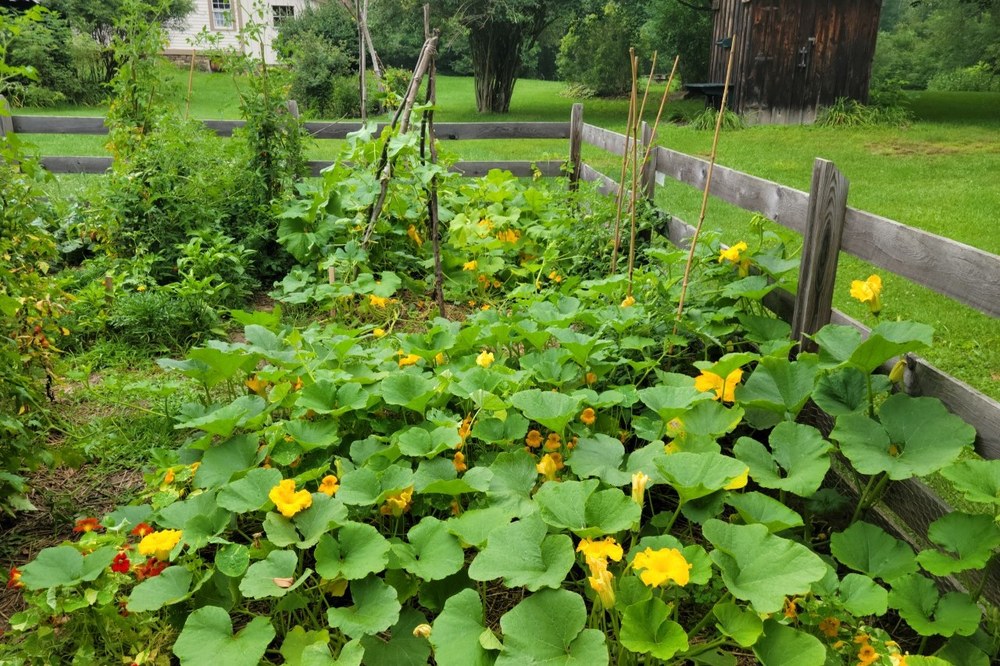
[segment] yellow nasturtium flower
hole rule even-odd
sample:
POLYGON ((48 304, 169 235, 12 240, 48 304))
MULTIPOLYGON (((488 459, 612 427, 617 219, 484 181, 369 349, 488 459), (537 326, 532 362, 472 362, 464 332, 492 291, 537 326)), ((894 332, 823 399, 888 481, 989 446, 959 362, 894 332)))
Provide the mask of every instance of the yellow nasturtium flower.
POLYGON ((864 281, 856 280, 852 281, 850 289, 850 296, 863 303, 866 303, 873 314, 878 315, 882 308, 880 297, 882 290, 882 283, 881 278, 877 275, 873 274, 864 281))
POLYGON ((412 241, 419 247, 422 246, 423 241, 418 232, 415 225, 410 225, 407 231, 407 234, 412 241))
POLYGON ((656 588, 672 581, 678 585, 683 586, 689 582, 691 565, 686 560, 679 550, 672 548, 664 548, 656 550, 648 548, 636 555, 633 561, 633 569, 642 570, 640 578, 645 585, 656 588))
POLYGON ((407 488, 392 494, 387 497, 385 503, 380 508, 380 513, 384 515, 392 515, 395 517, 399 517, 404 513, 409 510, 412 504, 412 496, 414 488, 411 486, 407 488))
POLYGON ((476 364, 481 367, 488 368, 494 361, 494 353, 484 350, 476 357, 476 364))
POLYGON ((275 505, 279 512, 286 518, 290 518, 305 509, 310 507, 312 503, 312 495, 306 490, 295 491, 296 485, 294 479, 284 479, 270 490, 268 497, 275 505))
POLYGON ((332 497, 339 488, 338 478, 334 475, 327 475, 322 478, 318 491, 332 497))
POLYGON ((166 561, 169 557, 170 552, 180 541, 182 534, 181 530, 162 530, 152 532, 143 537, 138 546, 138 550, 141 555, 149 556, 153 556, 162 561, 166 561))
POLYGON ((725 379, 714 373, 703 370, 700 376, 695 379, 695 388, 700 391, 715 391, 716 395, 715 399, 725 402, 734 402, 735 398, 734 393, 736 387, 742 379, 743 370, 738 368, 729 373, 725 379))

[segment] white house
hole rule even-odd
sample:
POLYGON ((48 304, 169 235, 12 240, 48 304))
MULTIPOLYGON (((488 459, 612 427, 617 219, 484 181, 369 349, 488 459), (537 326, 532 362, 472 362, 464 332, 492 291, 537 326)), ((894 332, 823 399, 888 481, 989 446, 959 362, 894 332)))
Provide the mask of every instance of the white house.
MULTIPOLYGON (((204 48, 193 44, 195 38, 203 29, 220 36, 221 47, 239 47, 238 33, 251 22, 264 25, 264 59, 269 64, 275 63, 277 58, 271 44, 277 33, 277 27, 282 21, 297 15, 308 5, 312 4, 312 0, 194 0, 192 9, 182 24, 168 32, 169 44, 164 54, 172 56, 188 56, 194 50, 199 51, 204 48)), ((253 55, 258 55, 255 47, 253 55)))

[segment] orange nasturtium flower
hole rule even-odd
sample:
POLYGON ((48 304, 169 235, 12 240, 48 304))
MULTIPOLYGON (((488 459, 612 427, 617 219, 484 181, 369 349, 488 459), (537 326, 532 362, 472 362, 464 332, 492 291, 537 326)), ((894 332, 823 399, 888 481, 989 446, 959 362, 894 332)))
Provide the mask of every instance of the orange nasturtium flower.
POLYGON ((827 617, 819 622, 819 630, 829 638, 833 638, 837 636, 842 622, 837 617, 827 617))
POLYGON ((863 303, 866 303, 873 314, 878 315, 882 308, 880 297, 882 290, 882 279, 877 275, 873 274, 864 281, 856 280, 852 281, 850 289, 850 296, 863 303))
POLYGON ((545 451, 556 451, 561 448, 561 436, 557 433, 550 433, 546 439, 543 447, 545 451))
POLYGON ((16 567, 12 566, 10 569, 8 579, 6 585, 7 589, 12 589, 24 587, 24 585, 21 581, 21 571, 16 567))
POLYGON ((585 381, 588 385, 596 383, 597 377, 595 373, 591 372, 587 372, 585 376, 585 381))
POLYGON ((94 517, 88 517, 77 520, 75 525, 72 531, 75 533, 85 533, 93 531, 98 531, 104 528, 100 524, 98 519, 94 517))
POLYGON ((581 422, 588 426, 593 425, 596 421, 596 414, 593 408, 588 407, 584 409, 579 418, 581 422))
POLYGON ((296 484, 294 479, 284 479, 270 490, 268 497, 275 505, 279 512, 286 518, 290 518, 312 505, 312 495, 306 490, 295 491, 296 484))
POLYGON ((317 491, 332 497, 339 488, 339 481, 336 475, 325 475, 322 479, 317 491))
MULTIPOLYGON (((458 429, 458 433, 463 443, 471 435, 472 421, 472 415, 468 414, 463 420, 458 429)), ((461 443, 460 445, 456 448, 461 448, 461 443)))
POLYGON ((153 532, 145 536, 138 545, 138 550, 141 555, 152 556, 161 561, 166 561, 169 557, 170 552, 180 541, 182 534, 181 530, 162 530, 153 532))
POLYGON ((659 587, 673 580, 677 585, 684 586, 689 582, 691 565, 686 560, 679 550, 672 548, 664 548, 656 550, 648 548, 636 555, 633 561, 633 569, 642 570, 640 578, 644 584, 650 587, 659 587))
POLYGON ((380 513, 384 515, 392 515, 395 517, 399 517, 404 513, 409 510, 412 504, 412 496, 414 488, 410 487, 389 495, 386 499, 385 503, 380 508, 380 513))
POLYGON ((531 448, 537 448, 541 445, 542 441, 541 432, 535 429, 531 429, 528 433, 525 439, 527 446, 531 448))
POLYGON ((453 460, 453 465, 457 472, 461 473, 468 469, 467 465, 465 461, 465 455, 461 451, 457 451, 454 455, 453 460))
POLYGON ((707 371, 703 370, 700 376, 695 379, 695 389, 701 391, 715 391, 716 395, 715 399, 725 402, 734 402, 735 398, 734 393, 736 387, 742 379, 743 370, 738 368, 730 372, 724 380, 720 375, 707 371))
POLYGON ((860 647, 858 654, 859 663, 863 666, 867 666, 879 660, 879 655, 875 649, 871 645, 866 643, 860 647))
POLYGON ((149 524, 144 522, 140 522, 131 530, 130 534, 134 536, 144 537, 155 531, 149 524))

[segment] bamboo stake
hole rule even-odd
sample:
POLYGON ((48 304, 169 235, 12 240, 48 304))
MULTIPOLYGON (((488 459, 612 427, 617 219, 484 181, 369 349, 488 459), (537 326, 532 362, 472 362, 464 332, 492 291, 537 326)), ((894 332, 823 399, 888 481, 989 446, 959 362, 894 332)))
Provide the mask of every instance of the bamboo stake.
POLYGON ((193 81, 193 75, 195 66, 196 54, 196 50, 192 48, 190 62, 185 109, 185 113, 184 117, 186 121, 189 116, 190 105, 192 93, 193 81))
POLYGON ((635 49, 630 47, 629 54, 633 72, 628 120, 620 174, 618 191, 616 197, 616 212, 610 274, 614 274, 617 270, 617 263, 621 237, 621 219, 624 196, 624 185, 629 159, 630 152, 631 130, 636 112, 636 88, 637 84, 635 66, 635 49))
MULTIPOLYGON (((734 47, 730 50, 725 77, 724 88, 716 123, 706 179, 698 221, 691 239, 673 331, 676 335, 683 312, 686 294, 698 239, 705 219, 711 182, 717 155, 717 147, 722 123, 725 113, 732 68, 736 49, 734 47)), ((735 42, 735 35, 733 35, 733 42, 735 42)))
POLYGON ((655 145, 656 135, 669 94, 669 92, 677 70, 679 62, 679 54, 674 60, 671 72, 668 78, 667 85, 661 100, 653 127, 650 144, 646 148, 642 164, 643 168, 648 162, 651 154, 655 145))
POLYGON ((363 124, 367 122, 366 59, 366 53, 362 26, 366 19, 365 12, 360 0, 355 0, 355 6, 357 21, 357 28, 359 59, 359 84, 360 106, 360 117, 363 124))
MULTIPOLYGON (((627 296, 632 296, 632 281, 634 269, 636 233, 636 209, 639 173, 638 151, 639 135, 646 102, 655 71, 657 55, 654 51, 651 68, 644 91, 643 100, 633 127, 632 160, 633 165, 630 202, 630 242, 627 272, 627 296)), ((634 77, 638 71, 638 56, 633 63, 634 77)))

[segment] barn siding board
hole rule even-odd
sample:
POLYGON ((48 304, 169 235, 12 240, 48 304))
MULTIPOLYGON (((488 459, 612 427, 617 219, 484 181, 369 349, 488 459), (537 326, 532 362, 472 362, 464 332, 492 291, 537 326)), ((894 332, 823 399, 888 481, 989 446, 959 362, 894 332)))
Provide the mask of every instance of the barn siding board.
POLYGON ((752 123, 800 123, 814 121, 819 107, 832 104, 839 96, 867 101, 881 0, 818 0, 811 2, 796 0, 719 0, 715 14, 710 71, 712 81, 720 82, 724 79, 727 51, 714 43, 735 34, 734 73, 730 92, 731 108, 748 116, 752 123))

